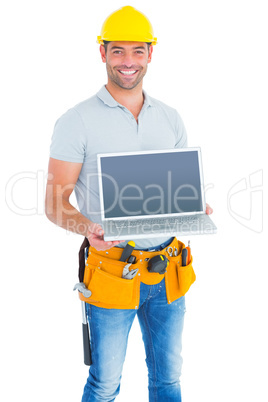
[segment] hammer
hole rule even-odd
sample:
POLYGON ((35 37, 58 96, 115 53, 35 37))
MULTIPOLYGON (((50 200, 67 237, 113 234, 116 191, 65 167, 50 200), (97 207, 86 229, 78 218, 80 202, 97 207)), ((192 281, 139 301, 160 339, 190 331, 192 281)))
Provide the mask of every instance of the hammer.
MULTIPOLYGON (((88 322, 86 312, 86 306, 84 301, 81 301, 82 311, 82 326, 83 340, 84 360, 84 364, 88 366, 92 364, 90 345, 90 341, 89 332, 88 322)), ((87 298, 91 296, 91 290, 87 289, 84 283, 77 283, 74 287, 73 291, 78 290, 81 294, 82 292, 83 296, 87 298)))

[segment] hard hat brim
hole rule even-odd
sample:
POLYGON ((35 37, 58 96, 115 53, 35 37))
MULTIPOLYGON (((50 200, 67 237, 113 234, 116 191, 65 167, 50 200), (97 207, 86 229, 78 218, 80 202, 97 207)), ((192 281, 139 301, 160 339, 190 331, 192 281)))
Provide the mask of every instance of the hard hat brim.
POLYGON ((156 37, 152 38, 146 38, 138 36, 127 36, 126 38, 125 34, 122 38, 118 37, 119 36, 113 37, 97 36, 97 43, 102 44, 103 46, 104 42, 102 41, 117 42, 134 42, 151 43, 152 45, 156 45, 157 43, 157 39, 156 37))

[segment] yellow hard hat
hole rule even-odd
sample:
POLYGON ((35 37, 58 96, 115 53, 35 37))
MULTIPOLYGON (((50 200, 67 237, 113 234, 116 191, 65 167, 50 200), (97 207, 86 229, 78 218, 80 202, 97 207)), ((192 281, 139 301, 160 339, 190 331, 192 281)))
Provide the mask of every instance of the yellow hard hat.
POLYGON ((137 10, 133 7, 129 6, 124 6, 111 14, 107 17, 102 26, 101 35, 97 37, 97 42, 103 45, 103 41, 117 41, 150 42, 154 45, 157 43, 157 39, 158 38, 154 37, 152 25, 146 16, 137 10))

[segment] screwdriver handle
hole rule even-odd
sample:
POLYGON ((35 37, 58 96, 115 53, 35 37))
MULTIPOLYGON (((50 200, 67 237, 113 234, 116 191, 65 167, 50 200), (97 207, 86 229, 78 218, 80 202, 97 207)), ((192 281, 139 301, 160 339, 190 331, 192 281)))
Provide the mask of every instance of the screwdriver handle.
POLYGON ((133 241, 129 241, 125 247, 123 251, 119 261, 121 261, 125 262, 130 256, 132 252, 135 247, 135 242, 133 241))
POLYGON ((186 266, 187 264, 187 258, 188 252, 187 248, 184 248, 182 251, 182 266, 186 266))

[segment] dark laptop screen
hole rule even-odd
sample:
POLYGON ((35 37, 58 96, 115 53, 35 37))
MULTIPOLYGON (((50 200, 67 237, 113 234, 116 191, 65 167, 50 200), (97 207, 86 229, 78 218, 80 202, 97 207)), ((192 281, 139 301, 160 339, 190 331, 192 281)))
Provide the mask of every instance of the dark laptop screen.
POLYGON ((199 155, 197 150, 179 152, 150 153, 133 155, 107 156, 101 157, 100 161, 102 174, 102 185, 104 210, 104 217, 107 218, 153 215, 172 214, 195 212, 203 211, 202 194, 201 187, 199 161, 199 155))

